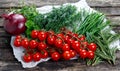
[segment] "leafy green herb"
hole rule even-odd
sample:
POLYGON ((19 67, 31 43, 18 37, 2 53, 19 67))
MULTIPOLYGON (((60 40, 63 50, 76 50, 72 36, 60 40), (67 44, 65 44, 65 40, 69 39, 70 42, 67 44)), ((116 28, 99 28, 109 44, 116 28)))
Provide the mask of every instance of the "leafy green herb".
MULTIPOLYGON (((120 39, 120 35, 116 34, 111 34, 109 30, 109 33, 108 31, 106 32, 105 30, 101 32, 101 34, 100 32, 98 36, 96 36, 92 35, 92 36, 97 44, 98 46, 98 50, 97 48, 96 55, 100 57, 102 58, 100 59, 103 59, 107 61, 111 64, 115 64, 115 58, 116 60, 115 53, 117 49, 116 47, 110 48, 109 46, 111 42, 111 40, 113 40, 114 38, 114 42, 116 39, 117 41, 119 37, 120 39), (109 35, 109 36, 108 37, 108 35, 109 35), (117 37, 116 38, 116 36, 117 36, 117 37), (112 39, 111 38, 112 36, 112 39), (108 39, 109 39, 109 40, 108 41, 108 39)), ((105 29, 108 30, 110 29, 105 29)))
MULTIPOLYGON (((75 13, 76 15, 76 7, 74 6, 69 5, 65 6, 61 6, 60 8, 53 8, 53 10, 51 12, 47 13, 47 17, 46 18, 47 22, 45 26, 45 29, 48 30, 54 30, 55 32, 59 32, 59 29, 63 27, 72 25, 73 20, 74 22, 73 17, 75 13)), ((74 18, 75 18, 75 17, 74 16, 74 18)))

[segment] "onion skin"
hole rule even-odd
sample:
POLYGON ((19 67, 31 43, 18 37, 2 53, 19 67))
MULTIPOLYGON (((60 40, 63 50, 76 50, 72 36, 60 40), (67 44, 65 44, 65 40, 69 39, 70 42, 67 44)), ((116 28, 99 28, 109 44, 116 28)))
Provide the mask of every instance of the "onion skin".
POLYGON ((4 25, 3 23, 4 27, 4 28, 9 34, 14 35, 18 35, 24 32, 25 32, 26 28, 25 24, 26 20, 26 19, 23 15, 19 14, 13 14, 7 15, 5 14, 1 16, 6 19, 4 19, 4 25))

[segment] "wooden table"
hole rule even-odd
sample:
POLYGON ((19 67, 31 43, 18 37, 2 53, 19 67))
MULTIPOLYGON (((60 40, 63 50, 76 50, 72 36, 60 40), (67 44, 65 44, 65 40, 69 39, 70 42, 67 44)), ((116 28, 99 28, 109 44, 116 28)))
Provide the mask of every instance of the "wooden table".
MULTIPOLYGON (((0 71, 50 71, 48 70, 52 71, 56 70, 54 71, 120 71, 120 51, 117 52, 116 55, 117 56, 116 65, 112 66, 114 65, 109 65, 108 63, 104 62, 100 64, 93 67, 91 66, 87 66, 82 62, 78 62, 77 60, 69 61, 60 61, 56 63, 56 62, 49 61, 47 62, 41 63, 37 66, 33 68, 29 69, 23 69, 21 65, 21 63, 20 63, 14 58, 11 46, 10 45, 11 36, 5 32, 5 30, 3 28, 3 20, 4 19, 0 18, 0 71)), ((111 20, 111 25, 115 28, 113 28, 115 32, 120 33, 120 0, 87 0, 88 4, 93 8, 101 12, 105 13, 108 19, 111 20)), ((46 5, 61 4, 69 2, 74 3, 72 2, 76 2, 79 0, 28 0, 24 2, 28 4, 34 3, 36 6, 40 7, 46 5)), ((8 13, 7 9, 8 11, 11 8, 21 8, 18 5, 20 0, 0 0, 0 15, 4 13, 8 13)))

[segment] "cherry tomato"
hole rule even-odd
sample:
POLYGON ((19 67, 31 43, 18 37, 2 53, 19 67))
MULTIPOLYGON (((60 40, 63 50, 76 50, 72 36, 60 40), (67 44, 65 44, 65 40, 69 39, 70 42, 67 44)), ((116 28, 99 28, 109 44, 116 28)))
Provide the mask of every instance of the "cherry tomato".
POLYGON ((38 46, 38 42, 35 40, 31 40, 29 43, 29 47, 32 49, 36 48, 38 46))
POLYGON ((18 35, 14 38, 17 39, 21 39, 23 37, 19 35, 18 35))
POLYGON ((89 46, 87 45, 89 45, 87 41, 85 41, 81 43, 82 47, 85 48, 89 46))
POLYGON ((56 37, 55 39, 55 36, 51 35, 49 35, 47 39, 47 43, 51 45, 53 45, 55 41, 56 37))
POLYGON ((38 52, 34 53, 32 56, 34 61, 39 61, 41 58, 41 54, 38 52))
POLYGON ((87 55, 88 59, 93 59, 95 55, 94 56, 94 52, 90 50, 90 51, 87 52, 87 55))
POLYGON ((86 37, 83 35, 82 34, 79 38, 80 41, 84 41, 86 37))
POLYGON ((70 51, 64 51, 63 54, 63 58, 66 60, 70 60, 71 56, 71 55, 70 51))
POLYGON ((67 42, 67 44, 71 45, 72 43, 73 45, 74 40, 72 39, 68 39, 67 42))
POLYGON ((78 52, 76 53, 80 53, 82 49, 80 48, 74 51, 78 52))
POLYGON ((73 37, 78 37, 78 34, 74 33, 73 34, 72 33, 73 37))
POLYGON ((74 50, 78 50, 80 47, 80 42, 79 41, 75 41, 72 43, 72 47, 74 50))
POLYGON ((25 39, 22 39, 21 44, 24 48, 28 49, 29 44, 29 40, 27 38, 23 38, 25 39))
POLYGON ((60 34, 57 34, 57 37, 64 39, 64 35, 62 33, 58 33, 60 34))
POLYGON ((21 39, 17 38, 14 40, 14 46, 19 47, 21 46, 21 39))
POLYGON ((45 50, 41 50, 41 58, 47 58, 48 56, 48 52, 45 50))
POLYGON ((54 61, 58 61, 60 58, 60 54, 57 52, 53 52, 51 55, 52 60, 54 61))
POLYGON ((90 43, 88 47, 91 51, 96 51, 97 47, 98 46, 94 43, 90 43))
POLYGON ((63 44, 63 41, 62 40, 58 38, 58 39, 55 40, 55 43, 54 43, 57 48, 61 48, 63 44))
POLYGON ((75 50, 70 50, 70 52, 71 58, 75 57, 77 53, 76 54, 75 50))
POLYGON ((36 30, 32 30, 31 35, 32 38, 37 38, 38 37, 38 33, 40 33, 36 30))
POLYGON ((63 44, 62 49, 64 51, 69 51, 70 50, 70 46, 66 43, 67 44, 63 44))
POLYGON ((40 41, 44 41, 46 39, 47 35, 47 33, 43 31, 40 31, 38 34, 38 38, 40 41))
POLYGON ((87 56, 87 51, 83 49, 82 51, 81 49, 80 56, 81 58, 85 59, 87 56))
POLYGON ((70 36, 69 35, 65 35, 64 37, 64 41, 67 42, 70 38, 70 36))
POLYGON ((41 50, 48 48, 47 47, 46 43, 42 42, 41 41, 38 45, 38 49, 41 50))
POLYGON ((25 54, 23 57, 23 61, 27 63, 32 61, 32 56, 29 54, 25 54))

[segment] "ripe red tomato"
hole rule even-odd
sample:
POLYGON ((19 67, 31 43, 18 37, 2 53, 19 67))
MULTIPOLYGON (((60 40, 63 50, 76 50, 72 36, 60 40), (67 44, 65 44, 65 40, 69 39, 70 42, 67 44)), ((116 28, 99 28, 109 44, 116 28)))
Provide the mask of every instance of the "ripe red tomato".
POLYGON ((29 54, 25 54, 23 57, 23 61, 27 63, 32 61, 32 56, 29 54))
POLYGON ((52 60, 54 61, 58 61, 60 58, 60 54, 57 52, 53 52, 51 55, 52 60))
POLYGON ((63 43, 62 39, 59 39, 59 38, 55 40, 55 43, 54 43, 57 48, 62 48, 63 43))
POLYGON ((81 49, 81 52, 79 54, 82 59, 85 59, 87 56, 87 51, 83 49, 82 51, 81 49))
POLYGON ((70 38, 70 36, 69 35, 65 35, 64 37, 64 41, 67 42, 70 38))
POLYGON ((31 40, 29 43, 29 47, 32 49, 36 48, 38 46, 38 42, 35 40, 31 40))
POLYGON ((76 53, 80 53, 82 49, 80 48, 74 51, 78 52, 76 53))
POLYGON ((45 50, 41 50, 41 58, 47 58, 48 56, 48 52, 45 50))
POLYGON ((70 60, 71 56, 71 55, 70 51, 64 51, 62 56, 64 56, 62 57, 66 60, 70 60))
POLYGON ((34 53, 32 56, 34 61, 39 61, 41 58, 41 54, 38 52, 34 53))
POLYGON ((81 43, 82 47, 85 48, 89 46, 87 45, 89 45, 87 41, 85 41, 81 43))
POLYGON ((14 38, 17 39, 21 39, 23 38, 19 35, 18 35, 14 38))
POLYGON ((74 33, 73 32, 73 37, 78 37, 78 34, 74 33))
POLYGON ((40 31, 38 34, 38 38, 40 41, 44 41, 46 39, 47 35, 47 33, 43 31, 40 31))
POLYGON ((74 40, 72 39, 68 39, 67 41, 67 45, 68 44, 70 45, 74 43, 74 40))
POLYGON ((24 48, 28 49, 29 44, 29 40, 27 38, 23 38, 25 39, 22 39, 21 44, 24 48))
POLYGON ((53 45, 55 41, 56 37, 55 39, 55 36, 51 35, 49 35, 47 39, 47 43, 51 45, 53 45))
POLYGON ((78 50, 80 47, 80 42, 79 41, 75 41, 72 43, 72 47, 74 50, 78 50))
POLYGON ((67 44, 63 44, 62 49, 64 51, 69 51, 70 50, 70 46, 66 43, 67 44))
POLYGON ((62 33, 58 33, 60 34, 57 34, 57 37, 64 39, 64 35, 62 33))
POLYGON ((39 31, 36 30, 32 30, 31 35, 32 38, 37 38, 38 36, 39 31))
POLYGON ((97 47, 98 46, 94 43, 90 43, 88 47, 91 51, 96 51, 97 47))
POLYGON ((71 58, 75 57, 77 53, 76 52, 75 50, 70 50, 70 52, 71 58))
POLYGON ((46 43, 42 42, 38 43, 38 49, 41 50, 48 48, 47 47, 46 43))
POLYGON ((86 37, 83 35, 82 34, 79 38, 80 41, 84 41, 86 37))
POLYGON ((17 38, 14 40, 14 46, 19 47, 21 46, 21 39, 17 38))
POLYGON ((90 50, 90 51, 87 52, 87 55, 88 59, 93 59, 95 55, 94 56, 94 52, 90 50))

